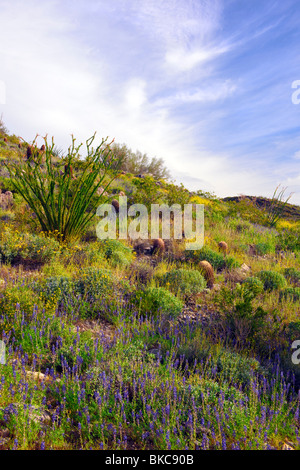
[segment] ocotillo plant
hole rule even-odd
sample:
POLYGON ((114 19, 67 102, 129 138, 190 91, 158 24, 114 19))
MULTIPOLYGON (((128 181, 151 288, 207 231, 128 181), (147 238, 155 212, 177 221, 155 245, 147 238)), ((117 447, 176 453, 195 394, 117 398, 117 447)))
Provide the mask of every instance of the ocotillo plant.
POLYGON ((275 227, 277 222, 280 218, 282 214, 285 207, 290 199, 292 195, 291 193, 285 201, 283 201, 283 196, 286 189, 286 188, 281 189, 281 191, 277 194, 278 188, 279 190, 280 185, 278 185, 275 190, 272 197, 270 207, 267 208, 267 220, 270 227, 275 227))
POLYGON ((48 145, 47 136, 44 138, 46 150, 42 152, 35 148, 35 139, 31 148, 36 149, 29 158, 20 157, 19 163, 11 163, 6 165, 10 174, 13 187, 25 200, 29 206, 35 213, 42 230, 47 233, 57 233, 61 241, 68 241, 77 239, 96 213, 96 206, 95 211, 91 210, 91 203, 97 199, 97 207, 103 200, 105 196, 97 195, 97 189, 102 185, 106 190, 116 176, 116 162, 117 158, 113 156, 111 151, 107 151, 110 144, 107 144, 107 138, 102 140, 95 150, 92 146, 96 133, 86 141, 87 155, 83 160, 79 160, 79 151, 82 144, 75 146, 75 139, 72 135, 72 144, 69 148, 67 156, 59 158, 54 153, 55 146, 52 138, 52 145, 48 145), (73 169, 76 165, 81 168, 76 177, 73 169), (114 171, 110 170, 114 163, 114 171))

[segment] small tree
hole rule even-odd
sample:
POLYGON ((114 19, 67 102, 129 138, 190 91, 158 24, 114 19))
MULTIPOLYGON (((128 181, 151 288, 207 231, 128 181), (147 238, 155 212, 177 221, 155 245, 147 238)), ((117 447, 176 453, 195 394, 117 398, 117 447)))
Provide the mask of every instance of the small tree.
POLYGON ((56 234, 61 241, 68 241, 77 239, 94 216, 96 211, 91 210, 91 203, 97 201, 98 206, 103 200, 103 195, 97 195, 97 190, 101 185, 105 185, 103 194, 116 176, 118 165, 107 143, 107 138, 102 140, 95 150, 92 146, 95 138, 95 134, 86 141, 87 156, 80 163, 80 172, 75 176, 73 168, 77 166, 79 159, 79 151, 82 145, 75 146, 75 139, 72 135, 72 144, 69 148, 67 156, 59 158, 55 153, 55 145, 52 137, 52 145, 48 144, 47 137, 44 138, 45 144, 40 151, 35 145, 36 138, 32 145, 28 147, 25 158, 21 156, 17 163, 12 162, 5 164, 10 174, 13 187, 25 200, 35 214, 42 230, 47 233, 56 234), (110 170, 113 164, 116 170, 110 170), (105 181, 108 175, 108 182, 105 181))

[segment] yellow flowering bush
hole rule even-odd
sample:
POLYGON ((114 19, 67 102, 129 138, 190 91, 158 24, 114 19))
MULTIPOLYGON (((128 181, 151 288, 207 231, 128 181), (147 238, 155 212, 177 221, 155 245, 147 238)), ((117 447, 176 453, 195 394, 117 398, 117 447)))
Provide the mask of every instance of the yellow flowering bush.
POLYGON ((0 236, 0 258, 2 262, 14 264, 27 263, 33 263, 42 264, 48 262, 60 250, 59 242, 54 239, 39 235, 27 233, 21 233, 7 226, 6 226, 0 236))

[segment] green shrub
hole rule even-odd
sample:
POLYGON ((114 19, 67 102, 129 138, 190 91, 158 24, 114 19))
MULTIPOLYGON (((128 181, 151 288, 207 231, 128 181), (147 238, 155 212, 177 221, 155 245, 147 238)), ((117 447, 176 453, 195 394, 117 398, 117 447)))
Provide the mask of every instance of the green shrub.
POLYGON ((283 274, 286 279, 290 282, 292 283, 300 286, 300 271, 293 267, 289 268, 287 268, 285 269, 283 274))
POLYGON ((100 297, 107 297, 113 294, 116 281, 115 277, 112 271, 108 269, 87 268, 81 273, 80 277, 74 280, 74 292, 81 295, 84 298, 88 300, 94 299, 100 297))
POLYGON ((181 295, 185 297, 200 293, 206 286, 206 282, 204 278, 199 271, 191 269, 182 269, 175 269, 165 274, 158 279, 160 285, 166 288, 175 294, 179 293, 181 295))
POLYGON ((294 287, 289 287, 280 291, 280 295, 279 297, 281 301, 284 300, 291 300, 294 302, 299 301, 300 299, 300 288, 298 287, 292 288, 294 287))
POLYGON ((166 289, 162 287, 149 287, 142 291, 137 292, 137 299, 140 299, 140 305, 143 313, 152 313, 155 317, 160 313, 165 316, 175 318, 179 315, 182 310, 183 306, 183 302, 166 289))
POLYGON ((46 299, 49 298, 56 298, 59 302, 66 301, 67 297, 73 292, 74 288, 73 282, 69 277, 65 276, 51 276, 42 282, 37 285, 36 289, 39 293, 41 297, 46 299))
POLYGON ((17 315, 20 322, 22 318, 26 319, 32 316, 35 308, 36 308, 38 313, 42 313, 44 307, 46 307, 46 313, 54 312, 56 305, 56 298, 50 298, 46 299, 46 303, 38 294, 26 286, 15 285, 17 286, 7 286, 5 290, 1 293, 0 300, 0 332, 5 331, 7 334, 12 328, 17 326, 16 317, 17 319, 17 315))
POLYGON ((225 265, 227 269, 236 268, 240 267, 241 265, 241 264, 237 259, 232 256, 226 256, 225 261, 225 265))
POLYGON ((259 278, 255 277, 248 277, 244 282, 243 284, 247 290, 255 296, 258 295, 264 291, 264 285, 262 281, 259 278))
POLYGON ((220 271, 226 267, 226 261, 223 255, 219 253, 215 252, 215 251, 208 247, 204 247, 201 249, 196 251, 192 250, 190 250, 187 254, 187 259, 191 259, 196 262, 199 261, 205 260, 209 262, 216 271, 220 271))
POLYGON ((270 291, 277 290, 286 286, 286 280, 283 275, 277 272, 265 270, 258 272, 257 277, 263 282, 265 291, 270 291))
POLYGON ((17 231, 13 231, 11 228, 7 227, 1 234, 0 243, 0 253, 1 261, 5 263, 18 264, 18 263, 41 264, 48 262, 52 259, 59 250, 59 244, 56 240, 44 237, 44 236, 27 233, 20 233, 17 231))
POLYGON ((113 267, 119 266, 124 267, 128 266, 133 260, 133 253, 132 249, 124 244, 118 240, 110 240, 108 239, 103 242, 102 248, 105 256, 113 267))
POLYGON ((228 221, 228 226, 231 228, 235 231, 240 232, 245 232, 249 231, 253 229, 251 222, 247 221, 249 220, 244 220, 240 218, 236 217, 234 218, 230 218, 228 221))
POLYGON ((277 249, 286 251, 299 252, 300 250, 300 229, 298 228, 290 228, 292 229, 282 231, 277 238, 277 249))
POLYGON ((275 253, 275 244, 270 242, 259 242, 254 245, 256 252, 259 256, 262 256, 271 253, 275 253))

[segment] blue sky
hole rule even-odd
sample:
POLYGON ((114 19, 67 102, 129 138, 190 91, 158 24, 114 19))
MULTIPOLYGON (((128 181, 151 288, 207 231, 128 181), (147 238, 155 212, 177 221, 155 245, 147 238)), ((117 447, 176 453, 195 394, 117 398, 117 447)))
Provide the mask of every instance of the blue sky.
POLYGON ((300 105, 292 103, 292 83, 300 79, 300 2, 296 0, 274 1, 266 0, 106 0, 22 1, 0 0, 0 113, 10 131, 32 142, 36 134, 54 136, 58 146, 68 148, 72 132, 79 141, 84 141, 96 131, 99 138, 108 136, 132 149, 163 158, 174 179, 193 190, 201 189, 215 192, 220 197, 242 194, 271 196, 278 184, 287 188, 286 194, 294 193, 290 202, 300 205, 300 105), (2 95, 5 86, 5 103, 2 95))

